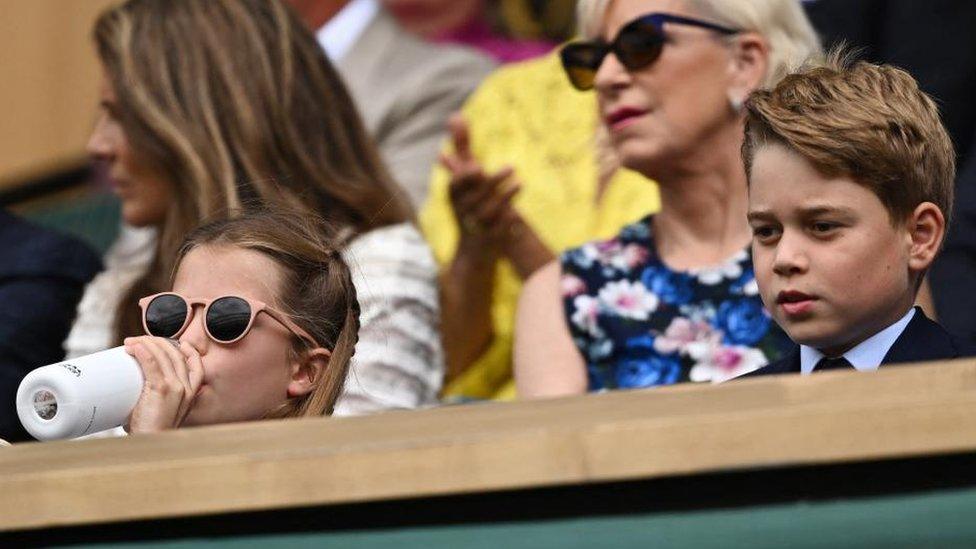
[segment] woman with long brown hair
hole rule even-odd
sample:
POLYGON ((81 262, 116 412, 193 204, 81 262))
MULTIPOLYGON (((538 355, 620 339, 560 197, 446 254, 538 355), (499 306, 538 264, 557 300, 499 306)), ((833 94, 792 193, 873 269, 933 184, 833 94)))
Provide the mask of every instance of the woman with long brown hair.
POLYGON ((415 227, 409 203, 382 164, 341 81, 315 39, 295 14, 278 0, 130 0, 103 13, 94 26, 94 40, 104 71, 100 116, 88 146, 93 157, 107 164, 108 175, 122 203, 122 217, 129 225, 150 229, 145 250, 127 248, 123 240, 107 259, 108 268, 86 291, 74 329, 65 343, 70 356, 110 346, 141 332, 138 298, 162 290, 172 272, 178 248, 186 234, 202 222, 232 217, 253 208, 282 209, 319 215, 340 228, 362 308, 360 342, 337 413, 357 413, 395 407, 412 407, 434 402, 443 371, 439 334, 435 267, 429 251, 415 227))

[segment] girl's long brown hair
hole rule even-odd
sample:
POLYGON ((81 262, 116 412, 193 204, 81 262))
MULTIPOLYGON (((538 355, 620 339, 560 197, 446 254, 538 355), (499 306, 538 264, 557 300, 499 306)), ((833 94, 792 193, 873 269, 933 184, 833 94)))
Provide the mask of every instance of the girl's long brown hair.
MULTIPOLYGON (((313 390, 304 396, 293 399, 267 414, 267 418, 299 417, 331 414, 342 388, 358 338, 360 309, 348 266, 341 257, 339 249, 345 231, 336 231, 316 217, 266 211, 258 211, 204 225, 190 233, 178 254, 177 265, 188 252, 201 246, 230 246, 256 251, 272 259, 279 267, 282 275, 280 287, 276 289, 277 299, 272 305, 309 333, 318 343, 332 351, 327 368, 313 380, 313 390)), ((295 336, 293 352, 298 356, 308 348, 306 343, 295 336)))
POLYGON ((137 298, 162 290, 184 236, 202 222, 238 215, 252 204, 320 215, 355 234, 414 219, 408 200, 389 175, 366 132, 346 88, 309 29, 280 0, 130 0, 101 14, 93 29, 97 52, 117 98, 119 119, 131 148, 161 173, 173 185, 175 200, 170 204, 159 232, 156 253, 147 273, 126 291, 116 316, 118 338, 141 333, 137 298))

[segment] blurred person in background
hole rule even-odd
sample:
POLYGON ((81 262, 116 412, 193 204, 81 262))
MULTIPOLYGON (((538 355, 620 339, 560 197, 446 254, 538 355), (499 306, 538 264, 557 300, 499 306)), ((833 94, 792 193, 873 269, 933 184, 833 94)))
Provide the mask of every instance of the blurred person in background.
POLYGON ((605 135, 598 137, 600 125, 594 93, 580 93, 569 84, 556 53, 538 59, 504 66, 490 76, 465 105, 461 115, 452 121, 452 141, 443 162, 432 174, 429 199, 420 214, 421 225, 441 268, 443 330, 448 372, 444 396, 450 401, 515 398, 512 372, 512 340, 516 305, 523 281, 561 252, 590 240, 611 237, 623 227, 658 208, 657 188, 638 173, 620 167, 605 135), (497 193, 503 200, 488 200, 497 193))
POLYGON ((445 136, 448 117, 461 106, 468 96, 495 66, 490 59, 470 49, 451 46, 436 47, 416 38, 401 27, 379 0, 287 0, 315 32, 320 44, 344 80, 364 121, 367 131, 375 141, 389 170, 408 195, 415 208, 426 198, 430 171, 436 160, 440 145, 445 136))
POLYGON ((743 103, 753 90, 773 84, 821 49, 813 28, 796 0, 753 0, 747 3, 712 0, 584 0, 581 4, 583 40, 564 46, 561 55, 568 76, 578 89, 596 88, 599 112, 620 163, 658 183, 661 199, 660 211, 624 228, 615 238, 591 242, 562 254, 527 280, 518 305, 514 353, 516 381, 520 397, 554 396, 610 389, 644 387, 690 381, 719 381, 757 368, 780 357, 790 342, 764 309, 757 290, 750 254, 751 230, 746 220, 747 188, 740 152, 743 139, 743 103))
POLYGON ((0 439, 16 442, 34 439, 22 428, 16 410, 15 399, 18 386, 25 375, 35 368, 60 361, 65 357, 62 344, 76 313, 76 308, 85 286, 102 267, 98 256, 83 242, 37 226, 0 209, 0 439))
POLYGON ((860 57, 875 63, 885 63, 904 68, 917 79, 922 90, 935 98, 958 155, 953 221, 943 250, 930 271, 929 278, 935 315, 946 330, 976 342, 976 294, 967 290, 976 286, 976 103, 973 98, 976 87, 976 35, 971 28, 976 20, 976 3, 966 0, 935 0, 928 2, 913 0, 815 0, 804 3, 811 19, 827 44, 845 43, 857 49, 860 57))
POLYGON ((165 290, 181 241, 196 226, 255 209, 298 211, 321 216, 339 231, 361 306, 359 341, 346 386, 335 409, 338 416, 397 408, 409 408, 435 403, 443 375, 435 265, 429 249, 414 224, 412 208, 381 161, 339 76, 311 32, 291 9, 278 0, 131 0, 102 14, 94 26, 94 40, 104 72, 100 115, 88 145, 92 157, 106 164, 109 178, 121 202, 124 222, 148 230, 147 246, 115 253, 126 261, 112 264, 86 288, 76 321, 65 343, 69 356, 78 356, 121 344, 123 338, 143 333, 138 298, 165 290))
POLYGON ((555 44, 547 41, 508 37, 494 29, 488 0, 381 0, 387 8, 406 29, 433 42, 460 44, 481 50, 501 63, 520 61, 543 55, 551 50, 555 44))

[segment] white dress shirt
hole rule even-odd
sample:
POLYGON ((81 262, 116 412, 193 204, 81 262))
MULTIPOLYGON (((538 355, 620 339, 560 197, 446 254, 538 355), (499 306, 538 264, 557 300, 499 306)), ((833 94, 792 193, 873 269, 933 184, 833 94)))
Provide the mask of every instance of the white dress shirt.
POLYGON ((379 11, 380 7, 377 0, 353 0, 344 7, 318 30, 316 34, 317 40, 332 62, 336 62, 343 58, 356 42, 379 11))
MULTIPOLYGON (((857 371, 874 371, 878 369, 885 356, 911 320, 916 312, 912 307, 903 317, 888 327, 862 342, 842 355, 857 371)), ((801 374, 806 375, 812 373, 817 364, 825 355, 817 349, 800 344, 800 358, 801 374)))

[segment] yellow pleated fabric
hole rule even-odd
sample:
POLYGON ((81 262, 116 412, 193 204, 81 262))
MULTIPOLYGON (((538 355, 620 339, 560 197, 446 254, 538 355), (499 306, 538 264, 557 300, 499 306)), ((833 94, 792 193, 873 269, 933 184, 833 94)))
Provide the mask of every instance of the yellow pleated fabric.
MULTIPOLYGON (((489 76, 462 108, 470 126, 472 151, 488 172, 511 164, 523 188, 514 200, 515 207, 555 254, 591 240, 612 237, 625 225, 659 209, 657 185, 637 173, 619 169, 597 205, 598 170, 595 139, 598 120, 595 94, 575 91, 568 83, 555 53, 535 60, 505 66, 489 76)), ((509 262, 502 260, 497 264, 491 311, 495 338, 484 354, 445 389, 445 399, 512 399, 515 395, 512 373, 512 340, 515 312, 521 281, 509 262)), ((441 267, 452 261, 460 237, 448 196, 449 174, 439 165, 433 172, 428 199, 420 214, 421 227, 441 267)))

